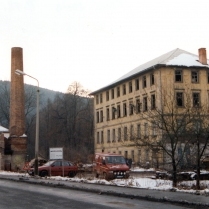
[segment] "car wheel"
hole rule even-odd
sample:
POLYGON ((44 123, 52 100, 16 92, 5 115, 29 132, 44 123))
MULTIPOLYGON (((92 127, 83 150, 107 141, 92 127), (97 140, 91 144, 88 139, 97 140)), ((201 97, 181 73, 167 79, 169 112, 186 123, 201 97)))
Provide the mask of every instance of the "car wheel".
POLYGON ((46 171, 41 171, 40 175, 41 177, 45 177, 48 176, 48 172, 46 171))
POLYGON ((70 177, 74 177, 76 174, 76 172, 72 171, 70 171, 68 175, 70 177))

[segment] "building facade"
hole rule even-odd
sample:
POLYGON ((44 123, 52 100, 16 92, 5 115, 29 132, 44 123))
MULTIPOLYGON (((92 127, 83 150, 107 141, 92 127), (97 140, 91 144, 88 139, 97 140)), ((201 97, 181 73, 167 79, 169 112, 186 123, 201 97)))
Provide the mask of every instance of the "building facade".
POLYGON ((163 161, 163 153, 158 153, 145 146, 140 147, 133 143, 134 139, 139 138, 143 135, 152 140, 157 140, 160 134, 156 127, 145 120, 140 115, 144 112, 162 108, 166 100, 172 100, 179 107, 184 107, 187 95, 191 96, 191 104, 195 106, 201 104, 208 105, 209 97, 209 71, 205 48, 200 48, 198 56, 180 49, 176 49, 140 66, 126 74, 114 82, 102 88, 91 93, 94 97, 95 145, 95 152, 116 153, 124 155, 127 158, 131 158, 134 163, 143 166, 155 166, 159 161, 163 161), (164 92, 172 92, 174 98, 168 97, 166 99, 164 92))

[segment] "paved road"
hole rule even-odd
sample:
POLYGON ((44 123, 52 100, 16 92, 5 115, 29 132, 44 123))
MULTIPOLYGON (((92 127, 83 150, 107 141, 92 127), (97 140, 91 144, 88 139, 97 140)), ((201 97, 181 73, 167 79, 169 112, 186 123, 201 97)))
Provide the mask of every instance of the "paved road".
POLYGON ((112 208, 119 209, 129 209, 127 208, 136 209, 174 209, 186 209, 187 207, 178 206, 167 203, 163 203, 151 202, 142 200, 105 195, 98 193, 94 193, 74 190, 67 188, 63 188, 49 187, 37 184, 29 184, 25 182, 19 181, 19 182, 4 180, 0 180, 0 198, 1 196, 0 207, 2 209, 55 209, 59 208, 64 209, 69 209, 73 208, 78 209, 108 209, 112 208))

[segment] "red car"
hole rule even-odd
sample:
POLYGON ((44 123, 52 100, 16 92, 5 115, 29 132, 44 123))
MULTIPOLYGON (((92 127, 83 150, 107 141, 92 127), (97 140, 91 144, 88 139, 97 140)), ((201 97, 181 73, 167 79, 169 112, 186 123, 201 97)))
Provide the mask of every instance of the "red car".
POLYGON ((117 154, 113 154, 107 153, 108 154, 102 153, 96 153, 95 156, 95 161, 93 165, 93 170, 97 178, 100 176, 107 180, 110 180, 118 178, 128 178, 129 176, 129 170, 130 170, 126 163, 125 158, 121 155, 117 154))
MULTIPOLYGON (((38 170, 39 176, 43 177, 48 176, 66 176, 73 177, 77 174, 78 170, 78 167, 71 162, 70 161, 62 160, 56 160, 52 161, 49 161, 43 165, 38 167, 38 170)), ((32 168, 28 171, 29 175, 34 175, 34 168, 32 168)))

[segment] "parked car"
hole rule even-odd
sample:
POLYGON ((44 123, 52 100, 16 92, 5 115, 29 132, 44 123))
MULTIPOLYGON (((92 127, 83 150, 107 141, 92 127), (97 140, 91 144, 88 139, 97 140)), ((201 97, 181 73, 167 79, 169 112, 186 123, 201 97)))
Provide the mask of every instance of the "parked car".
POLYGON ((129 168, 127 164, 126 163, 125 158, 121 155, 116 154, 112 154, 108 153, 109 154, 101 153, 96 153, 95 156, 95 160, 93 164, 93 170, 97 178, 100 176, 107 180, 109 180, 119 178, 128 178, 129 176, 129 168))
MULTIPOLYGON (((209 171, 200 171, 200 180, 209 180, 209 171)), ((195 173, 192 175, 192 179, 195 180, 197 179, 197 173, 195 173)))
MULTIPOLYGON (((43 165, 38 167, 38 172, 39 176, 43 177, 48 176, 66 176, 73 177, 76 175, 78 171, 78 167, 71 162, 70 161, 62 160, 52 160, 54 161, 49 161, 43 165)), ((29 175, 34 175, 34 168, 32 168, 28 170, 29 175)))

